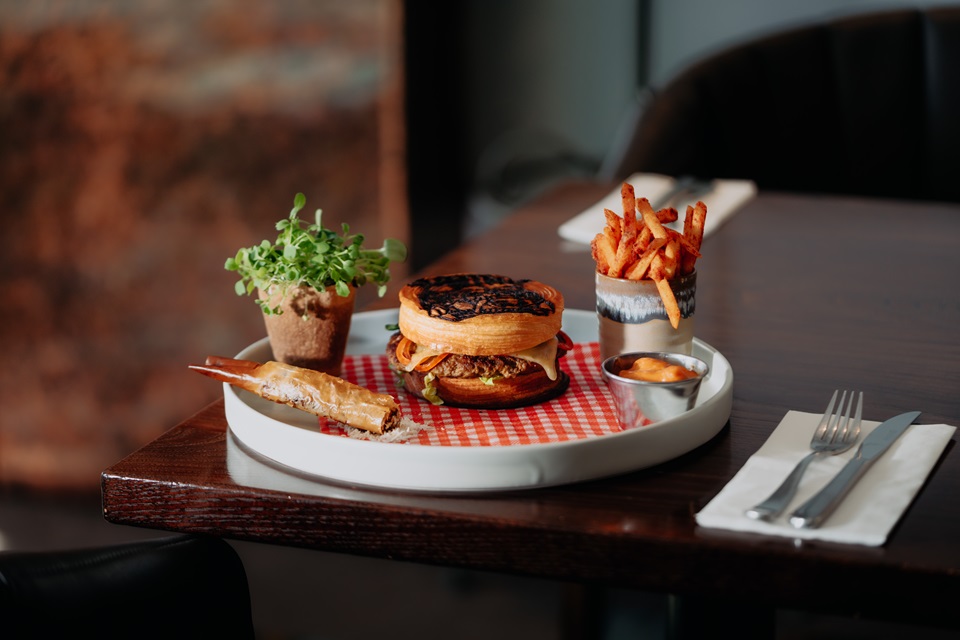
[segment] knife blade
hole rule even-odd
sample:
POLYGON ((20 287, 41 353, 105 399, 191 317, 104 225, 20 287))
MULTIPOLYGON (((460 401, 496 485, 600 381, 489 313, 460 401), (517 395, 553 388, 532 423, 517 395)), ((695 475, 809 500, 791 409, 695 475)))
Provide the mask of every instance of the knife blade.
POLYGON ((825 521, 856 483, 876 460, 895 442, 920 415, 920 410, 901 414, 885 421, 876 427, 860 445, 855 456, 843 468, 825 487, 794 511, 790 518, 791 524, 796 528, 816 528, 825 521))

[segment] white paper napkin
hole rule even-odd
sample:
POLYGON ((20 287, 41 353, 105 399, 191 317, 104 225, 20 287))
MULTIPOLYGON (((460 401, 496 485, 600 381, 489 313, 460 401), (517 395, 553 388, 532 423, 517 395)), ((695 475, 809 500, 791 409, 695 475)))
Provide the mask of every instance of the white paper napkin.
MULTIPOLYGON (((699 198, 708 206, 704 234, 706 238, 739 208, 756 194, 756 185, 750 180, 717 180, 714 190, 699 198)), ((622 215, 622 204, 619 186, 602 200, 564 223, 558 229, 559 235, 566 240, 589 244, 597 234, 603 230, 605 224, 604 207, 622 215)), ((674 181, 672 177, 656 174, 638 174, 630 175, 625 181, 633 185, 636 197, 645 197, 653 203, 670 189, 674 181)), ((685 211, 681 211, 681 222, 685 211)))
MULTIPOLYGON (((875 546, 884 545, 889 533, 912 501, 957 428, 943 424, 929 425, 914 424, 873 464, 827 520, 816 529, 796 529, 789 522, 790 514, 831 480, 855 454, 857 446, 843 454, 815 459, 808 467, 793 501, 779 518, 771 522, 758 521, 747 517, 745 511, 768 497, 809 451, 809 443, 822 415, 790 411, 763 445, 709 504, 696 515, 696 522, 703 527, 875 546)), ((865 437, 880 423, 863 421, 861 437, 865 437)))

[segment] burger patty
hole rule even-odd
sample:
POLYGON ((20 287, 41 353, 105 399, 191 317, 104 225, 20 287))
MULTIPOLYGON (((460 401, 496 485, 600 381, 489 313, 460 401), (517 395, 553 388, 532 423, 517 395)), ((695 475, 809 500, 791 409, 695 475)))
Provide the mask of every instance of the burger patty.
MULTIPOLYGON (((456 378, 470 378, 513 377, 543 369, 539 364, 520 358, 508 356, 472 356, 460 354, 450 354, 430 371, 439 377, 456 378)), ((387 353, 389 365, 393 370, 401 370, 401 366, 396 356, 396 348, 402 336, 398 331, 390 338, 387 348, 387 353)))

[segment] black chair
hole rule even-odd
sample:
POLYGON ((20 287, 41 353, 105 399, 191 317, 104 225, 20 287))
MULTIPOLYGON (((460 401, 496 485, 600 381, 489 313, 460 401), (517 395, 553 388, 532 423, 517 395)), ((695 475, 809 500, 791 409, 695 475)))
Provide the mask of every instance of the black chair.
POLYGON ((9 551, 0 553, 0 637, 12 639, 84 637, 103 638, 214 638, 254 639, 250 598, 246 574, 240 558, 227 542, 216 538, 179 535, 171 537, 99 548, 48 552, 23 552, 9 551))
POLYGON ((608 157, 602 177, 619 180, 636 171, 707 177, 753 179, 761 189, 848 194, 960 202, 960 7, 897 10, 843 17, 799 27, 732 46, 691 65, 654 90, 626 145, 608 157))

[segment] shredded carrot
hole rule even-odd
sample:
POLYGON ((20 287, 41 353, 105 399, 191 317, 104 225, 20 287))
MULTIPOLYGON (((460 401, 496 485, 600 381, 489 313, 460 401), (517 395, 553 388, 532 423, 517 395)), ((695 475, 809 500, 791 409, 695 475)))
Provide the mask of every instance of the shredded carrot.
POLYGON ((451 355, 448 353, 443 353, 426 358, 415 367, 416 371, 426 372, 431 370, 435 367, 448 356, 451 355))
MULTIPOLYGON (((408 338, 404 336, 399 341, 395 351, 397 358, 401 365, 407 366, 411 361, 411 356, 416 344, 408 338)), ((414 367, 415 370, 423 372, 429 371, 435 367, 450 354, 448 353, 442 353, 424 359, 414 367)))
POLYGON ((402 336, 397 344, 395 352, 398 360, 401 364, 406 365, 411 361, 411 350, 414 344, 411 340, 404 336, 402 336))

